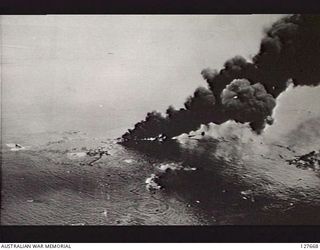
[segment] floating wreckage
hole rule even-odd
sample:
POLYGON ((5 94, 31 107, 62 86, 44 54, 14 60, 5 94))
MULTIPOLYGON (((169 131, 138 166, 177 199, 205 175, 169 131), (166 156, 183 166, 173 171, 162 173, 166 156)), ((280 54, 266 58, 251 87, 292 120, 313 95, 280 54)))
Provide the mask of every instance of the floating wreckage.
POLYGON ((156 182, 160 179, 159 178, 156 174, 151 174, 151 176, 150 177, 146 179, 145 183, 147 184, 146 186, 147 190, 151 191, 154 190, 158 190, 162 188, 162 186, 161 186, 156 182))
POLYGON ((242 199, 246 200, 250 200, 251 202, 255 202, 254 193, 253 191, 249 189, 250 190, 245 190, 240 192, 240 193, 242 197, 242 199))
MULTIPOLYGON (((93 160, 88 163, 80 163, 80 165, 88 165, 93 166, 93 162, 94 163, 99 160, 105 155, 110 155, 110 153, 105 149, 101 147, 100 147, 96 149, 90 149, 86 151, 82 152, 75 152, 67 153, 69 159, 74 160, 88 156, 91 157, 95 157, 93 160)), ((86 149, 84 146, 82 149, 86 149)), ((76 148, 72 149, 75 150, 76 150, 76 148)))
POLYGON ((162 142, 168 139, 166 135, 160 134, 156 137, 144 138, 140 140, 144 141, 153 141, 162 142))
POLYGON ((300 156, 296 156, 296 158, 294 159, 287 160, 285 161, 289 163, 289 165, 294 165, 299 168, 304 169, 319 171, 320 169, 320 151, 316 152, 317 151, 311 151, 311 152, 300 156))
POLYGON ((104 149, 100 147, 96 149, 90 149, 86 154, 89 156, 98 156, 98 158, 97 158, 92 161, 87 164, 91 166, 94 165, 92 164, 99 160, 105 155, 110 155, 107 150, 104 150, 104 149))
POLYGON ((115 143, 122 144, 126 144, 131 143, 135 144, 145 142, 155 142, 162 143, 172 139, 174 138, 170 138, 163 134, 159 134, 159 135, 155 137, 137 138, 127 139, 129 138, 123 138, 119 137, 117 138, 115 143))
POLYGON ((179 170, 190 171, 194 171, 198 169, 187 166, 184 166, 180 163, 167 163, 165 164, 161 164, 158 168, 161 172, 165 172, 179 170))
POLYGON ((197 170, 197 168, 193 168, 188 166, 184 166, 180 163, 175 163, 173 162, 169 163, 161 164, 156 168, 158 169, 160 173, 156 174, 151 174, 151 176, 145 180, 147 190, 151 191, 154 190, 158 190, 163 188, 164 187, 159 184, 160 178, 161 178, 165 175, 171 171, 193 171, 197 170))
POLYGON ((61 144, 65 142, 67 142, 65 141, 69 138, 63 137, 67 139, 63 139, 55 141, 49 141, 46 145, 48 146, 56 144, 61 144))
POLYGON ((100 147, 96 149, 90 149, 85 153, 89 156, 97 156, 97 155, 102 157, 104 155, 110 155, 107 150, 104 150, 104 149, 100 147))

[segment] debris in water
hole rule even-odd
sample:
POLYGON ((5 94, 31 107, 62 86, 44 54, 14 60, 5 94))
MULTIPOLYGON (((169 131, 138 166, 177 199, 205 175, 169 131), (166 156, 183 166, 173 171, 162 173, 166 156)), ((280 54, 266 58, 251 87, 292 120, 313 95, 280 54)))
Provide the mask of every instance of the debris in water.
POLYGON ((147 184, 146 186, 147 190, 151 191, 152 190, 158 190, 162 188, 156 181, 160 178, 157 175, 153 174, 152 173, 150 177, 146 179, 145 183, 147 184))
POLYGON ((49 146, 53 144, 60 144, 66 142, 64 141, 68 139, 67 137, 66 139, 55 141, 50 141, 45 145, 49 146))
POLYGON ((294 165, 297 167, 302 169, 313 170, 315 171, 320 169, 320 152, 312 151, 311 152, 300 156, 296 156, 296 158, 294 159, 287 160, 285 161, 289 163, 289 165, 294 165))
POLYGON ((163 164, 158 167, 160 171, 165 172, 168 170, 176 170, 180 168, 182 168, 182 167, 174 163, 169 163, 167 164, 163 164))
POLYGON ((253 191, 249 189, 249 190, 242 191, 240 192, 242 196, 243 199, 245 200, 249 199, 252 201, 250 202, 255 202, 254 195, 253 191))
POLYGON ((90 149, 86 154, 89 156, 98 156, 98 158, 97 158, 92 161, 88 163, 88 165, 93 166, 93 162, 94 163, 99 160, 104 156, 102 155, 110 155, 107 150, 105 150, 101 147, 100 147, 96 149, 90 149))
POLYGON ((166 164, 162 164, 158 167, 160 171, 165 172, 167 172, 169 170, 179 170, 190 171, 194 171, 198 169, 196 168, 187 166, 185 167, 180 163, 168 163, 166 164))
POLYGON ((102 157, 104 155, 110 155, 107 150, 103 150, 105 149, 98 147, 100 148, 94 149, 92 149, 88 150, 86 154, 89 156, 97 156, 97 155, 102 157))
POLYGON ((32 199, 30 199, 26 201, 29 203, 33 203, 35 201, 32 199))

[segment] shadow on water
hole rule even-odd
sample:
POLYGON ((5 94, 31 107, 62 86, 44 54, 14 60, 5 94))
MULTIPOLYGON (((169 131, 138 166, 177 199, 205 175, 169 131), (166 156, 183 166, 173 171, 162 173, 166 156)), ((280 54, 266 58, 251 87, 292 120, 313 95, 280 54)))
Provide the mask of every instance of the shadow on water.
POLYGON ((200 213, 204 214, 205 219, 211 224, 245 224, 250 225, 287 224, 291 225, 308 224, 320 224, 319 204, 301 201, 292 203, 286 199, 282 199, 267 191, 256 193, 254 191, 254 184, 244 180, 237 175, 232 175, 232 168, 236 171, 237 165, 214 157, 208 151, 214 152, 215 144, 213 140, 206 150, 195 150, 191 151, 181 147, 175 140, 168 140, 163 142, 151 142, 147 141, 139 142, 126 142, 121 144, 127 148, 136 151, 163 162, 173 161, 197 169, 196 171, 170 171, 170 169, 160 176, 159 183, 163 187, 162 191, 170 196, 175 196, 187 203, 188 206, 193 208, 200 213))

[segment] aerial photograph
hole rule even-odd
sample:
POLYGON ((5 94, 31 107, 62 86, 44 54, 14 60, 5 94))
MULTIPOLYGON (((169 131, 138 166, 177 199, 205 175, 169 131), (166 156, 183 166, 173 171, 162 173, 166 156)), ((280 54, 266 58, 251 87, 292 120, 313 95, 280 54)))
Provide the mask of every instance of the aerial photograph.
POLYGON ((292 14, 256 14, 248 15, 0 15, 1 133, 1 200, 0 225, 60 225, 65 226, 116 225, 189 225, 320 225, 320 15, 292 14))

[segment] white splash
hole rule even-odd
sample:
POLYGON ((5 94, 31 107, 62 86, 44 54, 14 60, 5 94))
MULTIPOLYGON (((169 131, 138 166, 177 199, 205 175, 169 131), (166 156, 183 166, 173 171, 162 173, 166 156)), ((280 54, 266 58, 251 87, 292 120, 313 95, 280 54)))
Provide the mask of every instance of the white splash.
POLYGON ((159 177, 157 175, 153 174, 152 173, 150 177, 146 179, 145 183, 147 184, 146 186, 147 190, 158 190, 162 188, 156 181, 157 181, 159 177))
POLYGON ((75 152, 71 153, 67 153, 68 157, 71 159, 75 159, 85 157, 87 155, 86 152, 75 152))
POLYGON ((134 162, 134 160, 130 159, 125 159, 124 162, 130 164, 134 162))
POLYGON ((9 143, 5 145, 10 148, 11 151, 17 151, 24 150, 27 148, 19 144, 15 143, 9 143))

